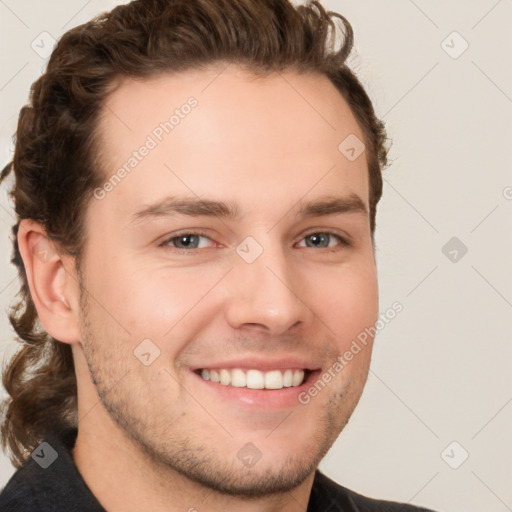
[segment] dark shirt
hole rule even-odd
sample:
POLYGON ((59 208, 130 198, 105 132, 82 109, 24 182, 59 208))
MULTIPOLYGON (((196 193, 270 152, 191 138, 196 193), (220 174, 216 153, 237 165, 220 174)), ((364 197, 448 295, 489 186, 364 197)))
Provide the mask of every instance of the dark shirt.
MULTIPOLYGON (((48 435, 44 440, 48 445, 42 444, 32 452, 32 457, 14 473, 0 494, 0 512, 106 512, 86 484, 74 463, 71 452, 78 432, 76 428, 66 430, 60 437, 54 434, 48 435)), ((360 495, 335 483, 317 470, 306 512, 431 512, 424 508, 418 508, 411 505, 371 499, 360 495)))

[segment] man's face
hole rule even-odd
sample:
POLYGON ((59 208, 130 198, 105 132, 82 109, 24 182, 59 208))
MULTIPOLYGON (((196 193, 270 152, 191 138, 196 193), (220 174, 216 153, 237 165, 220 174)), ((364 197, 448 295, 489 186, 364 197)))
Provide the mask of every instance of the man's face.
POLYGON ((87 246, 84 254, 82 344, 74 346, 82 413, 102 397, 97 414, 105 414, 101 429, 119 429, 154 466, 176 472, 226 493, 255 494, 290 489, 302 482, 316 467, 350 417, 367 379, 372 340, 340 371, 335 363, 361 331, 375 323, 379 311, 375 261, 367 211, 369 188, 366 154, 351 162, 337 147, 350 134, 364 138, 346 103, 326 77, 287 72, 256 79, 235 66, 162 76, 148 81, 127 80, 109 98, 99 127, 105 182, 123 166, 130 171, 120 173, 92 199, 87 214, 87 246), (236 206, 238 217, 223 216, 220 209, 198 212, 189 207, 172 208, 172 201, 217 201, 236 206), (345 204, 334 213, 309 209, 309 215, 300 215, 305 206, 336 199, 345 204), (312 395, 307 391, 328 372, 332 377, 312 395), (90 374, 85 366, 78 352, 83 350, 90 374))

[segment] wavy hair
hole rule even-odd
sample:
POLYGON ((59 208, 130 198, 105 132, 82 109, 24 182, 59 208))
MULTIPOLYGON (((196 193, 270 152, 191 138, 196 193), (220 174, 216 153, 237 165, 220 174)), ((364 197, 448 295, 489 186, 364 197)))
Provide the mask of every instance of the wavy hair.
POLYGON ((62 252, 73 257, 78 271, 86 239, 84 216, 93 191, 102 181, 98 152, 97 127, 102 106, 120 77, 143 79, 163 74, 196 69, 221 61, 242 66, 261 76, 284 70, 323 74, 329 78, 348 103, 364 134, 368 160, 370 219, 372 236, 375 228, 376 207, 382 193, 381 170, 387 162, 385 126, 377 117, 365 89, 346 63, 353 46, 353 31, 348 21, 338 13, 328 12, 316 0, 296 7, 286 0, 138 0, 118 7, 66 32, 59 41, 50 58, 45 72, 32 85, 28 104, 21 109, 18 120, 13 158, 0 173, 0 183, 13 171, 15 179, 9 194, 14 203, 17 223, 12 227, 13 241, 12 263, 17 267, 21 287, 8 315, 21 346, 2 371, 2 382, 9 396, 1 404, 4 419, 1 425, 2 447, 5 452, 9 446, 11 463, 20 468, 49 431, 59 431, 77 424, 77 386, 71 347, 48 335, 41 325, 30 293, 17 239, 20 219, 32 219, 40 223, 62 252))

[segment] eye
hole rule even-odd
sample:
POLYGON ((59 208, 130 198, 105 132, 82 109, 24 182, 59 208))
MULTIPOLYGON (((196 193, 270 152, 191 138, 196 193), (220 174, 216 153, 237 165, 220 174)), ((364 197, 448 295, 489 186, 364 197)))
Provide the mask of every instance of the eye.
POLYGON ((200 249, 206 247, 203 245, 201 245, 200 239, 206 239, 212 241, 209 237, 199 232, 184 232, 184 233, 177 235, 172 236, 172 237, 165 240, 161 245, 165 248, 174 248, 178 250, 187 252, 187 250, 200 249))
POLYGON ((329 242, 335 239, 340 243, 334 245, 349 245, 347 241, 343 238, 335 233, 327 232, 315 232, 305 236, 302 240, 306 241, 306 246, 314 248, 327 248, 334 247, 329 242), (307 241, 310 241, 312 245, 307 245, 307 241))

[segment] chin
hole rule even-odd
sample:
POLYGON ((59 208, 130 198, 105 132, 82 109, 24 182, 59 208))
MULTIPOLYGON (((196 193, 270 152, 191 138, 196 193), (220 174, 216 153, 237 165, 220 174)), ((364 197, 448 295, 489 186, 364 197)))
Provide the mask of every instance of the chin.
POLYGON ((281 464, 275 460, 264 463, 261 459, 251 468, 245 467, 242 463, 229 467, 211 467, 207 466, 191 468, 181 472, 185 477, 219 493, 235 497, 252 498, 259 498, 270 495, 289 492, 301 485, 315 470, 319 462, 311 460, 307 465, 303 460, 294 459, 281 464))

